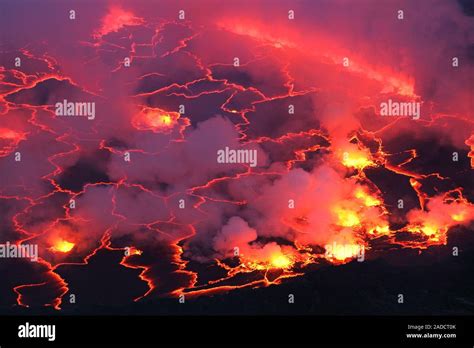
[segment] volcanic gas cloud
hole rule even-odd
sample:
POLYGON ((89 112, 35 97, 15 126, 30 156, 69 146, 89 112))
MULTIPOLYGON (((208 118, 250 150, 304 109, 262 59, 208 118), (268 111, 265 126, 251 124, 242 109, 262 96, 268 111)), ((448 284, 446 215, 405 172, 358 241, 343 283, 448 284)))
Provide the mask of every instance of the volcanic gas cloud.
POLYGON ((365 261, 402 249, 426 250, 447 244, 452 230, 472 230, 474 217, 472 88, 473 64, 472 46, 466 38, 474 29, 472 18, 455 1, 377 2, 203 1, 195 2, 160 1, 158 8, 151 2, 47 2, 34 10, 29 3, 3 1, 2 6, 9 15, 1 22, 0 89, 1 244, 38 245, 38 261, 17 257, 0 259, 2 306, 49 306, 59 310, 74 305, 71 295, 78 295, 78 303, 114 305, 153 298, 206 296, 242 288, 265 287, 291 281, 320 266, 342 267, 349 262, 365 261), (95 117, 86 117, 90 105, 94 105, 95 117), (217 161, 218 152, 227 148, 223 161, 217 161), (56 103, 61 103, 66 111, 58 116, 56 103), (256 156, 256 166, 250 166, 250 156, 256 156))

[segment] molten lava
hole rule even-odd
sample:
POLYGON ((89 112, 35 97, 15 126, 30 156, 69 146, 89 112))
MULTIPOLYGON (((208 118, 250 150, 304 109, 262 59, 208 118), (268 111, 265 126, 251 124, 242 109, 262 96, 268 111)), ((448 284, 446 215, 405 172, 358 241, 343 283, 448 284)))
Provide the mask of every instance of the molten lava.
POLYGON ((290 268, 292 264, 292 262, 290 258, 283 254, 275 254, 274 256, 273 254, 270 260, 270 263, 273 267, 283 269, 290 268))
POLYGON ((352 149, 347 151, 342 152, 341 162, 345 167, 357 169, 362 170, 368 167, 375 166, 375 163, 370 159, 370 155, 368 151, 357 149, 352 149))
POLYGON ((249 254, 241 256, 242 265, 252 270, 264 270, 273 269, 290 270, 294 265, 295 259, 298 255, 294 249, 290 248, 283 249, 275 243, 269 243, 261 249, 255 249, 249 250, 249 254))
POLYGON ((51 251, 56 252, 63 253, 67 253, 71 251, 74 248, 75 244, 66 240, 62 239, 58 239, 50 249, 51 251))
POLYGON ((346 227, 352 227, 360 225, 361 223, 360 219, 356 212, 346 208, 337 207, 333 209, 335 210, 334 211, 337 215, 338 221, 338 225, 346 227))
MULTIPOLYGON (((474 218, 469 182, 470 168, 463 167, 462 158, 474 168, 474 136, 468 114, 444 115, 463 101, 451 101, 442 87, 425 95, 435 78, 424 79, 426 70, 418 71, 412 61, 421 61, 406 42, 395 57, 399 69, 409 67, 407 74, 387 67, 397 42, 381 53, 374 44, 371 50, 345 48, 340 34, 314 30, 299 32, 304 24, 271 27, 259 20, 213 16, 191 23, 200 13, 186 11, 186 20, 163 19, 169 11, 177 18, 177 11, 165 9, 159 15, 112 5, 102 16, 99 27, 88 28, 88 21, 69 22, 77 30, 67 31, 72 36, 58 46, 32 52, 22 48, 1 57, 4 62, 20 55, 23 66, 0 66, 0 156, 2 172, 1 221, 16 240, 31 236, 50 252, 44 252, 43 272, 36 284, 23 284, 28 277, 20 277, 15 288, 20 306, 29 303, 26 294, 46 285, 54 290, 49 301, 41 294, 29 302, 52 305, 57 310, 70 282, 60 277, 56 261, 76 257, 82 262, 67 267, 93 267, 86 262, 98 251, 126 253, 119 265, 137 270, 136 280, 149 288, 135 301, 147 296, 175 296, 182 293, 215 291, 275 284, 269 274, 277 274, 278 280, 300 275, 313 263, 342 265, 380 243, 387 253, 396 248, 423 248, 447 243, 448 233, 453 226, 469 227, 474 218), (71 87, 76 96, 100 99, 101 117, 87 125, 76 118, 56 118, 50 106, 58 96, 69 95, 71 87), (393 96, 416 100, 420 92, 430 113, 418 120, 383 117, 377 111, 379 101, 393 96), (222 166, 212 157, 218 149, 231 146, 257 152, 259 166, 236 165, 222 166), (433 164, 429 154, 431 138, 459 156, 459 161, 443 160, 433 164), (42 232, 66 219, 75 229, 56 231, 53 237, 42 232), (125 147, 139 153, 128 166, 119 154, 125 147), (224 275, 203 274, 210 267, 220 267, 224 275), (462 138, 447 125, 459 121, 462 138), (186 105, 186 117, 175 111, 178 105, 186 105), (122 106, 119 122, 114 117, 117 105, 122 106), (21 151, 21 161, 11 157, 12 151, 21 151), (87 231, 79 242, 73 231, 87 231), (395 207, 399 198, 405 201, 404 208, 395 207), (233 214, 235 219, 224 227, 223 222, 233 214), (239 51, 240 63, 231 65, 239 51), (338 102, 342 101, 344 111, 339 112, 338 102), (347 55, 351 64, 342 65, 347 55), (201 261, 206 266, 192 268, 201 261), (88 93, 93 85, 97 93, 88 93)), ((462 74, 450 74, 453 85, 462 74)), ((44 40, 53 47, 57 40, 44 40)))
POLYGON ((467 211, 460 211, 462 212, 452 214, 451 217, 453 221, 460 222, 465 221, 467 213, 465 212, 467 211))
POLYGON ((177 123, 177 121, 180 117, 180 114, 176 112, 170 112, 157 108, 145 107, 132 119, 132 123, 134 127, 140 130, 150 130, 157 133, 167 133, 171 131, 177 123))
POLYGON ((362 188, 358 188, 355 193, 355 197, 359 199, 363 202, 365 206, 370 207, 377 206, 381 205, 382 202, 376 197, 372 196, 364 191, 362 188))

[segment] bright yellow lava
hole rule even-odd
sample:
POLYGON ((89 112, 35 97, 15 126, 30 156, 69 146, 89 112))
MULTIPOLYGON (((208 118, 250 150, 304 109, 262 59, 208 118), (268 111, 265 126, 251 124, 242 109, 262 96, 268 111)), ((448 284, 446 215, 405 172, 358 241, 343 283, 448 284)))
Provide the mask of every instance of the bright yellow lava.
POLYGON ((134 247, 130 247, 128 251, 129 256, 134 255, 142 255, 143 251, 134 247))
POLYGON ((67 240, 60 240, 54 244, 50 249, 51 250, 55 252, 59 252, 66 253, 72 250, 75 245, 74 243, 66 241, 67 240))
POLYGON ((374 164, 368 157, 364 152, 360 151, 361 152, 345 152, 343 153, 342 164, 347 167, 351 168, 355 168, 361 170, 365 168, 370 166, 374 166, 374 164))
POLYGON ((161 118, 161 122, 166 125, 170 125, 172 123, 172 119, 170 115, 162 115, 161 118))
POLYGON ((381 201, 375 197, 371 196, 365 192, 361 189, 357 189, 355 193, 355 197, 363 201, 366 206, 370 207, 375 206, 379 206, 381 203, 381 201))
POLYGON ((429 236, 435 235, 438 231, 438 229, 434 226, 429 225, 425 225, 421 227, 421 231, 425 234, 429 236))
POLYGON ((352 227, 358 225, 360 225, 360 220, 356 213, 356 212, 346 209, 341 208, 337 208, 334 210, 337 215, 338 219, 338 224, 341 226, 348 227, 352 227))
POLYGON ((135 128, 142 130, 165 131, 170 131, 174 126, 177 122, 178 117, 179 119, 179 114, 175 112, 169 112, 161 109, 155 108, 151 108, 145 107, 132 119, 132 123, 135 128))
POLYGON ((370 229, 369 232, 371 234, 386 234, 390 232, 389 225, 385 225, 381 226, 376 226, 370 229))
POLYGON ((149 124, 153 127, 168 126, 169 126, 173 123, 173 119, 172 118, 169 114, 151 113, 147 115, 147 116, 149 124))
POLYGON ((414 226, 407 229, 411 232, 421 232, 427 236, 433 239, 437 240, 439 237, 439 229, 437 226, 428 224, 424 223, 426 224, 424 224, 420 226, 414 226))
POLYGON ((465 212, 459 212, 461 213, 453 214, 451 216, 452 220, 459 222, 464 221, 465 217, 465 212))
POLYGON ((276 268, 282 268, 282 269, 290 267, 292 263, 290 259, 286 256, 282 254, 277 254, 273 256, 272 256, 270 261, 272 266, 276 268))

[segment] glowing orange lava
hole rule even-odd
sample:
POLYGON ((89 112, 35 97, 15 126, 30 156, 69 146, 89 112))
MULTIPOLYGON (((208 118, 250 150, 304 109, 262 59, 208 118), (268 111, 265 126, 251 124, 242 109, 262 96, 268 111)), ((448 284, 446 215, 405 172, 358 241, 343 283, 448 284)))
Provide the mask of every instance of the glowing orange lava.
POLYGON ((338 219, 338 225, 346 227, 351 227, 355 226, 360 225, 361 222, 359 217, 356 212, 353 211, 345 208, 337 207, 333 209, 336 214, 338 219))
POLYGON ((382 235, 390 233, 390 228, 388 224, 385 225, 378 226, 376 226, 369 229, 368 233, 372 235, 382 235))
POLYGON ((157 108, 145 107, 133 118, 132 123, 134 127, 140 130, 151 130, 157 132, 165 133, 169 132, 173 129, 179 118, 180 114, 176 112, 170 112, 157 108))
POLYGON ((432 223, 428 222, 423 223, 412 226, 410 226, 407 228, 409 232, 416 233, 421 233, 430 238, 430 240, 435 241, 435 242, 440 241, 446 231, 446 228, 441 228, 432 223))
POLYGON ((49 249, 54 252, 67 253, 71 251, 74 248, 75 244, 71 242, 67 241, 63 239, 60 239, 49 249))
POLYGON ((460 211, 462 212, 456 213, 451 215, 452 220, 459 222, 460 222, 464 221, 466 217, 466 212, 464 211, 460 211))
MULTIPOLYGON (((180 168, 168 171, 164 170, 164 174, 155 180, 146 180, 155 176, 153 171, 147 172, 148 166, 141 166, 138 160, 136 169, 124 172, 117 170, 110 171, 110 179, 96 179, 94 174, 90 180, 79 178, 81 192, 63 185, 66 181, 60 179, 69 177, 68 171, 80 156, 96 149, 97 144, 89 145, 84 140, 100 140, 100 150, 114 154, 119 153, 115 146, 121 147, 120 142, 109 140, 108 132, 102 137, 98 129, 93 129, 95 133, 83 140, 82 131, 66 133, 62 136, 53 128, 49 129, 49 119, 46 112, 50 106, 34 107, 34 112, 27 123, 28 128, 21 123, 15 124, 16 130, 0 127, 0 157, 10 154, 26 136, 36 139, 35 132, 50 137, 58 145, 52 148, 50 157, 41 153, 47 167, 39 164, 24 168, 40 167, 41 171, 38 179, 41 186, 40 197, 36 192, 36 185, 29 190, 29 175, 20 181, 10 180, 21 191, 16 197, 8 190, 1 198, 6 202, 10 201, 23 210, 12 216, 12 221, 7 225, 15 228, 20 237, 36 238, 36 231, 44 228, 42 222, 50 216, 57 219, 49 223, 47 231, 53 234, 41 234, 40 245, 57 254, 45 253, 51 260, 43 260, 41 264, 47 269, 47 277, 43 283, 21 285, 14 288, 18 296, 18 304, 23 306, 29 303, 19 290, 53 285, 62 292, 51 302, 54 308, 58 310, 63 295, 69 291, 67 282, 56 271, 60 262, 73 256, 77 258, 82 257, 83 261, 74 265, 87 265, 89 258, 93 257, 101 249, 120 252, 127 251, 119 265, 139 270, 138 278, 147 284, 149 289, 145 294, 133 300, 137 301, 151 293, 159 295, 173 296, 183 294, 189 290, 195 294, 219 292, 221 288, 226 291, 247 287, 267 286, 274 283, 273 273, 284 279, 302 274, 303 267, 320 262, 336 264, 346 263, 357 257, 362 259, 366 250, 375 249, 374 258, 382 250, 391 250, 392 244, 381 245, 385 248, 377 248, 382 243, 398 243, 397 246, 423 248, 433 244, 447 244, 447 232, 451 226, 465 225, 474 219, 474 206, 462 197, 463 187, 456 188, 457 195, 441 195, 443 187, 451 187, 451 183, 439 173, 413 172, 409 168, 417 168, 418 164, 415 160, 423 156, 424 151, 406 150, 405 144, 390 155, 388 151, 392 152, 392 146, 386 146, 385 139, 390 139, 398 130, 397 126, 402 124, 402 120, 379 127, 376 122, 369 129, 364 129, 366 113, 363 109, 361 120, 353 128, 351 117, 356 110, 344 113, 339 126, 334 126, 321 120, 321 128, 312 123, 296 121, 286 130, 286 124, 277 124, 283 131, 278 130, 278 137, 274 138, 272 129, 264 129, 267 122, 264 117, 261 124, 258 116, 261 109, 256 107, 260 105, 277 105, 269 102, 286 102, 289 98, 298 97, 311 98, 313 92, 319 91, 318 81, 312 82, 309 75, 304 83, 299 83, 299 78, 306 70, 299 71, 299 63, 322 66, 329 71, 337 71, 337 75, 333 79, 328 76, 328 95, 332 95, 328 102, 332 106, 333 93, 336 101, 346 99, 348 105, 359 105, 377 99, 375 95, 368 94, 361 103, 353 103, 352 98, 345 94, 345 87, 338 96, 339 89, 333 90, 331 86, 337 82, 341 70, 346 68, 350 73, 347 88, 357 96, 364 91, 379 90, 383 95, 397 93, 418 101, 414 81, 411 77, 392 71, 389 66, 374 65, 376 52, 369 52, 369 56, 365 57, 355 51, 350 56, 350 64, 346 67, 342 67, 342 59, 352 51, 341 48, 335 37, 316 32, 308 33, 311 41, 304 39, 304 35, 295 35, 289 27, 285 27, 286 33, 278 30, 278 26, 270 27, 262 23, 243 22, 240 18, 234 21, 219 19, 218 26, 230 32, 251 37, 267 47, 262 52, 259 44, 254 58, 267 57, 266 49, 270 49, 269 56, 277 51, 285 55, 274 60, 286 62, 285 66, 278 66, 280 73, 275 74, 276 80, 268 79, 270 84, 283 78, 284 91, 277 94, 264 86, 268 76, 253 76, 254 70, 262 68, 252 66, 254 61, 245 59, 245 74, 249 74, 249 87, 239 84, 237 79, 226 76, 228 61, 221 61, 218 57, 210 60, 199 54, 200 43, 187 48, 187 43, 196 36, 206 39, 205 31, 196 33, 179 41, 176 46, 167 47, 172 43, 176 43, 178 38, 173 34, 170 41, 166 35, 180 25, 166 21, 155 27, 155 21, 148 23, 139 30, 125 27, 144 24, 146 20, 114 4, 109 10, 93 33, 98 56, 90 56, 92 62, 102 63, 102 53, 107 62, 116 55, 108 56, 116 50, 117 56, 116 62, 122 62, 126 53, 135 62, 140 63, 121 71, 114 69, 111 74, 123 73, 126 79, 116 78, 110 81, 129 81, 127 74, 134 74, 138 72, 142 75, 136 83, 147 77, 161 77, 156 90, 147 92, 139 90, 140 94, 134 97, 138 104, 133 103, 134 112, 129 119, 131 123, 126 127, 117 128, 118 140, 129 134, 133 137, 159 138, 158 144, 165 144, 169 139, 169 146, 162 147, 171 149, 173 155, 176 136, 180 135, 183 142, 187 141, 184 130, 191 122, 185 115, 155 107, 143 106, 148 102, 158 105, 174 105, 174 101, 188 100, 199 103, 209 103, 200 96, 212 97, 211 101, 222 99, 220 107, 221 111, 232 114, 221 118, 229 119, 230 125, 236 127, 232 131, 232 139, 261 145, 262 155, 268 155, 268 164, 259 168, 248 168, 246 172, 234 169, 229 173, 225 170, 209 168, 204 160, 203 167, 187 167, 187 161, 182 161, 183 173, 180 168), (420 209, 411 207, 394 214, 389 220, 389 212, 398 211, 396 207, 390 206, 390 190, 398 191, 397 184, 387 185, 390 189, 375 186, 377 181, 371 182, 371 175, 365 175, 364 170, 375 166, 377 172, 391 171, 410 183, 420 202, 420 209), (206 219, 208 215, 212 226, 229 214, 235 212, 249 219, 248 224, 225 233, 223 227, 220 235, 225 244, 222 248, 215 242, 216 254, 205 255, 211 246, 203 248, 202 256, 198 247, 209 235, 206 219), (79 209, 75 210, 68 208, 58 216, 43 213, 50 207, 61 207, 56 203, 60 200, 64 203, 67 196, 74 198, 87 197, 86 202, 97 203, 91 207, 105 208, 94 214, 91 209, 79 209), (87 246, 86 239, 79 241, 76 231, 90 231, 88 223, 98 223, 97 231, 104 231, 109 226, 100 246, 86 254, 87 246), (215 280, 213 272, 209 278, 200 274, 191 254, 197 249, 197 260, 203 259, 211 263, 214 256, 217 265, 227 272, 227 276, 215 280), (136 237, 145 252, 135 247, 117 247, 114 243, 122 244, 122 236, 127 228, 138 233, 130 233, 130 238, 136 237), (189 198, 187 213, 181 214, 173 209, 175 198, 182 196, 189 198), (175 70, 166 62, 175 60, 179 72, 176 80, 170 80, 168 86, 161 86, 161 82, 173 77, 175 70), (181 180, 192 171, 201 174, 189 180, 181 180), (238 245, 240 256, 225 254, 238 245), (182 85, 180 74, 189 75, 189 80, 182 85), (188 61, 196 65, 187 74, 188 61), (404 232, 400 242, 395 237, 397 232, 404 232), (143 234, 153 232, 150 239, 142 239, 143 234), (159 239, 160 247, 153 250, 153 243, 159 239), (290 197, 294 204, 291 208, 286 204, 290 197), (407 241, 406 236, 413 232, 413 240, 407 241), (169 264, 154 262, 163 259, 169 260, 169 264), (248 277, 231 277, 247 272, 248 277), (172 279, 179 280, 173 290, 172 279), (164 273, 168 272, 173 273, 169 280, 164 273), (319 166, 323 167, 326 171, 317 172, 319 166), (227 239, 239 235, 234 242, 227 239), (50 193, 41 191, 50 186, 50 193), (196 248, 192 239, 195 235, 197 241, 196 248), (323 248, 327 251, 325 256, 320 252, 323 248), (158 134, 140 132, 136 131, 151 131, 158 134), (98 200, 100 191, 104 200, 98 200), (431 181, 437 185, 430 189, 431 181), (396 165, 390 161, 392 154, 396 165), (160 58, 161 50, 167 50, 160 58), (51 168, 49 173, 42 167, 51 168), (413 166, 404 166, 413 161, 413 166), (436 192, 439 197, 430 197, 436 192), (143 201, 148 196, 152 201, 143 201), (441 179, 446 180, 446 185, 442 184, 441 179), (74 228, 69 228, 69 224, 74 224, 74 228), (153 256, 161 257, 154 261, 153 256), (290 179, 285 181, 286 173, 290 179), (361 77, 365 79, 351 81, 361 77), (287 163, 286 169, 281 163, 287 163), (133 29, 129 34, 126 29, 133 29), (281 226, 280 219, 286 226, 281 226), (232 257, 232 262, 225 263, 232 257), (27 196, 31 190, 32 197, 27 196), (149 31, 150 37, 145 39, 149 31), (149 66, 152 71, 146 71, 149 66), (224 103, 223 97, 228 98, 224 103), (412 154, 406 159, 407 154, 412 154)), ((135 152, 146 154, 150 160, 162 160, 149 152, 149 141, 131 143, 135 152)), ((31 86, 29 80, 43 75, 27 75, 19 70, 12 70, 26 86, 19 86, 18 91, 29 90, 31 86)), ((30 108, 14 102, 6 102, 5 95, 0 95, 0 116, 4 117, 2 108, 14 110, 21 107, 30 108)), ((474 134, 465 143, 470 149, 468 156, 474 169, 474 134)), ((429 128, 436 118, 436 107, 433 99, 432 121, 424 121, 416 124, 429 128)), ((199 129, 190 129, 196 136, 187 143, 191 149, 194 140, 206 133, 199 129)), ((53 78, 56 82, 66 80, 70 77, 59 75, 59 69, 53 78)), ((315 71, 316 76, 321 75, 322 87, 326 80, 325 74, 315 71)), ((14 84, 7 82, 1 82, 8 92, 14 84)), ((86 238, 97 238, 95 228, 86 238)), ((396 192, 395 198, 409 196, 402 192, 396 192)), ((49 145, 49 139, 42 136, 37 138, 45 143, 49 145)), ((164 157, 164 164, 172 166, 173 162, 164 157)), ((184 157, 194 156, 194 152, 183 152, 184 157)), ((195 30, 192 26, 183 25, 181 29, 195 30)), ((41 77, 33 87, 47 78, 41 77)), ((0 67, 0 80, 5 69, 0 67)), ((212 131, 218 132, 221 128, 216 126, 212 131)), ((18 175, 16 171, 12 171, 12 178, 18 175)), ((113 95, 104 90, 104 96, 113 95)), ((411 61, 408 56, 404 65, 411 61)), ((11 99, 22 101, 23 97, 11 99)), ((89 47, 85 58, 89 58, 89 47)), ((91 80, 96 80, 97 76, 91 76, 91 80)), ((238 225, 229 223, 230 228, 238 225)), ((107 85, 98 82, 98 86, 107 85)), ((215 277, 221 277, 217 271, 215 277)), ((325 98, 322 92, 320 98, 325 98)), ((393 178, 387 175, 387 180, 393 178)), ((315 107, 320 105, 318 100, 315 107)), ((274 74, 273 69, 268 72, 274 74)))
POLYGON ((359 150, 354 150, 350 152, 343 152, 342 157, 342 164, 349 168, 353 168, 361 170, 367 167, 375 166, 375 163, 370 159, 369 155, 365 151, 359 150))
POLYGON ((271 265, 275 267, 275 268, 279 268, 284 269, 289 268, 292 264, 292 262, 290 258, 283 254, 276 254, 272 256, 270 260, 271 265))
POLYGON ((134 247, 130 247, 128 250, 128 256, 137 255, 142 255, 143 251, 134 247))
POLYGON ((358 188, 355 192, 355 197, 361 200, 364 204, 364 205, 368 207, 377 206, 381 205, 381 201, 376 197, 371 196, 371 195, 366 192, 361 188, 358 188))
POLYGON ((294 262, 293 258, 291 256, 280 251, 275 251, 270 254, 271 255, 261 256, 254 255, 250 256, 242 256, 242 265, 246 268, 253 270, 283 269, 286 270, 290 269, 293 266, 294 262))

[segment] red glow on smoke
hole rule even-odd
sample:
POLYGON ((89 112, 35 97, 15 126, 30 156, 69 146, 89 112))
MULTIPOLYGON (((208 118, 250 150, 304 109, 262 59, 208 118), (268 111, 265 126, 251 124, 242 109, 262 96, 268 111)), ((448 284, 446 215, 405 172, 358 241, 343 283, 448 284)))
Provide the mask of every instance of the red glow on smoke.
POLYGON ((124 10, 123 8, 116 6, 112 6, 102 20, 101 27, 96 34, 97 37, 102 37, 110 33, 118 31, 126 26, 132 26, 139 25, 144 23, 143 19, 135 16, 131 11, 124 10))
POLYGON ((12 152, 18 145, 21 141, 26 139, 26 134, 20 133, 13 130, 4 128, 0 128, 0 157, 6 156, 12 152))

